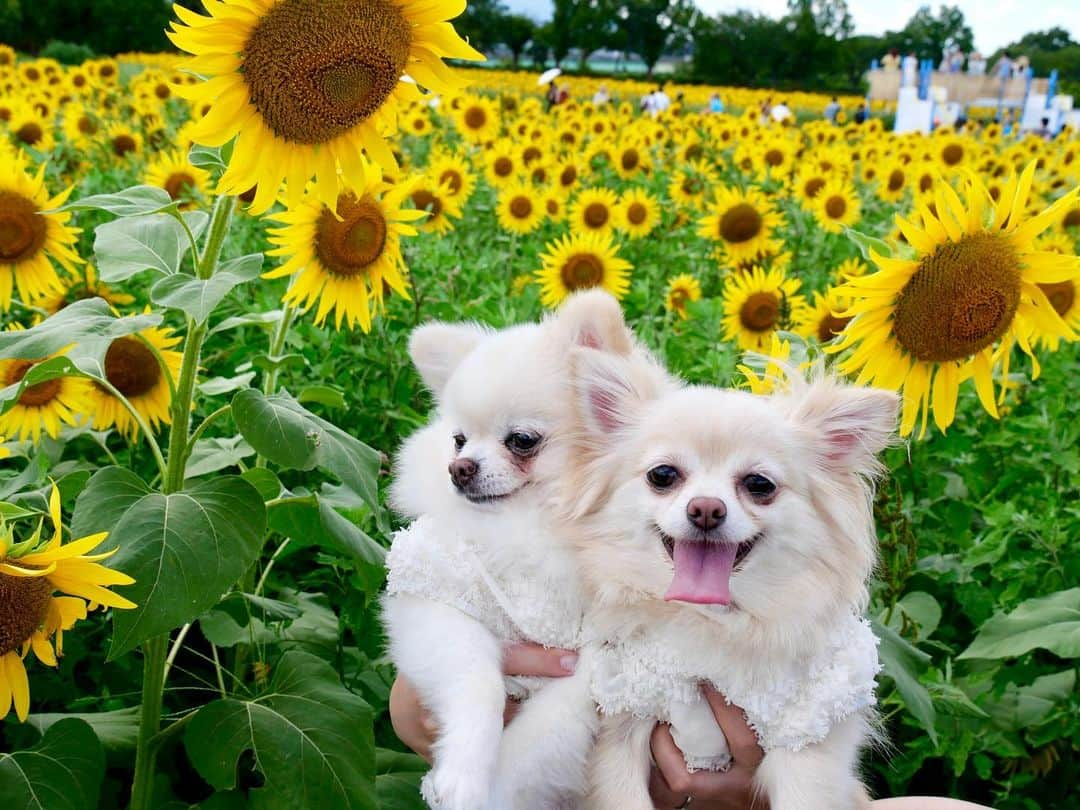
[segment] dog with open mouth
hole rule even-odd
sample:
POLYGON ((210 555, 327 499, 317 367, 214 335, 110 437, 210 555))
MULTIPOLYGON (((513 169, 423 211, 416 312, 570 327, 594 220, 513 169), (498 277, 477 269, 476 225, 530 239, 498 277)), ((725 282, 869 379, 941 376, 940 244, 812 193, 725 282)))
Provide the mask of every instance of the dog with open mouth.
POLYGON ((579 555, 593 603, 586 621, 594 654, 593 694, 603 716, 591 759, 589 807, 605 810, 649 809, 650 733, 657 722, 667 722, 690 770, 725 770, 731 762, 727 744, 700 690, 708 682, 743 710, 765 753, 753 785, 774 810, 855 810, 869 801, 856 773, 859 750, 873 735, 877 641, 863 617, 876 544, 872 510, 873 481, 880 468, 875 456, 893 440, 898 401, 892 392, 847 386, 822 376, 808 382, 793 374, 788 391, 765 397, 719 388, 680 385, 660 369, 581 349, 575 351, 575 394, 578 404, 574 474, 568 479, 568 512, 579 527, 579 555))
POLYGON ((504 643, 528 640, 552 647, 578 649, 584 604, 582 583, 572 544, 556 507, 567 466, 565 432, 573 417, 569 358, 575 347, 626 358, 639 352, 615 299, 599 291, 575 295, 546 321, 496 331, 473 324, 433 323, 415 330, 409 354, 437 403, 432 421, 408 439, 398 457, 391 495, 396 510, 415 521, 395 536, 388 558, 388 584, 383 613, 392 660, 417 691, 441 728, 433 749, 433 767, 421 786, 425 800, 439 810, 548 810, 579 807, 585 788, 585 765, 598 718, 590 695, 586 655, 572 677, 551 679, 503 679, 500 667, 504 643), (507 695, 528 699, 503 732, 504 703, 507 695))

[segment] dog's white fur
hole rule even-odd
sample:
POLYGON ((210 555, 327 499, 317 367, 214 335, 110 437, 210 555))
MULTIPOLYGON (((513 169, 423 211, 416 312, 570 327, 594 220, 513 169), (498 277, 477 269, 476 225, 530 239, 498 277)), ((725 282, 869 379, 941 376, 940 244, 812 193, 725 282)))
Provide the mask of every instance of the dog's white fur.
MULTIPOLYGON (((828 630, 866 608, 866 581, 876 560, 871 484, 880 467, 874 456, 892 440, 898 400, 891 392, 845 386, 822 376, 810 382, 793 379, 791 392, 765 397, 711 388, 679 386, 658 367, 628 363, 587 350, 576 350, 576 389, 579 413, 574 458, 578 469, 569 481, 568 511, 579 524, 579 552, 587 583, 595 599, 591 621, 593 633, 607 643, 644 635, 691 672, 719 672, 742 683, 750 694, 769 691, 778 671, 799 672, 799 662, 812 660, 827 641, 828 630), (731 606, 695 605, 663 600, 674 570, 656 528, 672 538, 694 537, 685 506, 691 497, 722 498, 728 511, 714 541, 737 543, 761 536, 730 577, 731 606), (661 492, 647 484, 645 473, 656 464, 673 464, 682 475, 676 487, 661 492), (749 473, 765 474, 778 488, 766 504, 752 496, 744 482, 749 473)), ((804 746, 769 748, 755 778, 755 789, 767 796, 772 810, 852 810, 867 801, 856 772, 859 749, 872 733, 872 713, 867 708, 837 722, 823 739, 804 746)), ((648 793, 649 735, 658 718, 623 713, 602 717, 598 743, 591 757, 589 806, 601 810, 644 810, 652 807, 648 793)))
MULTIPOLYGON (((481 561, 471 586, 483 591, 492 580, 541 583, 546 598, 563 600, 567 624, 554 639, 524 638, 554 645, 561 638, 578 639, 584 595, 573 550, 555 508, 568 465, 560 434, 573 419, 569 361, 574 347, 588 346, 598 354, 629 355, 635 346, 615 300, 595 291, 575 296, 545 322, 494 331, 472 324, 434 323, 414 331, 409 354, 438 404, 431 423, 408 439, 398 457, 391 501, 400 512, 426 526, 425 542, 438 543, 451 534, 466 537, 481 561), (480 468, 467 490, 457 491, 447 473, 448 464, 458 456, 475 460, 480 468), (537 453, 527 459, 512 453, 506 444, 508 433, 524 431, 542 437, 537 453), (480 504, 462 496, 465 491, 475 499, 497 498, 480 504)), ((427 594, 410 593, 407 587, 391 591, 383 606, 391 655, 400 672, 413 683, 441 728, 423 793, 431 805, 447 810, 521 810, 577 806, 585 789, 585 761, 595 733, 596 715, 589 693, 587 660, 581 658, 574 676, 529 683, 530 696, 504 734, 503 713, 507 689, 500 670, 504 644, 527 635, 516 627, 503 638, 517 608, 528 611, 535 605, 507 606, 507 616, 472 616, 427 594)), ((394 550, 389 561, 394 585, 394 550)))

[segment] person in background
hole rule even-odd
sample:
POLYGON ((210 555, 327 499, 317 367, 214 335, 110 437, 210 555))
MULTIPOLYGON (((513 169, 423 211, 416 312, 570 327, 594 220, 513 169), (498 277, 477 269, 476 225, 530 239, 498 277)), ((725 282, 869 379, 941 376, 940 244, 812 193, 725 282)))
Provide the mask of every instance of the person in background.
POLYGON ((1013 62, 1013 75, 1016 77, 1024 77, 1030 66, 1030 58, 1026 55, 1021 55, 1013 62))
POLYGON ((772 107, 770 114, 772 119, 778 123, 783 123, 793 118, 793 114, 789 107, 786 105, 786 101, 782 100, 779 103, 772 107))
POLYGON ((881 60, 881 66, 883 70, 890 71, 899 70, 901 61, 897 48, 892 48, 881 60))
POLYGON ((547 111, 550 112, 555 105, 559 103, 560 90, 557 84, 553 79, 549 86, 545 97, 547 104, 547 111))
POLYGON ((671 100, 664 90, 662 85, 658 85, 652 96, 651 112, 654 117, 666 111, 671 105, 671 100))
POLYGON ((869 110, 866 102, 860 103, 860 105, 854 116, 854 122, 861 125, 866 121, 869 116, 869 110))
POLYGON ((709 101, 709 110, 711 113, 718 114, 723 113, 725 108, 723 102, 720 97, 719 93, 715 92, 711 94, 709 101))
POLYGON ((593 97, 592 102, 596 107, 604 106, 609 103, 610 97, 608 89, 606 84, 600 84, 593 97))
POLYGON ((836 119, 841 107, 836 96, 834 96, 824 110, 824 117, 831 123, 836 123, 836 119))
POLYGON ((994 75, 1004 82, 1012 76, 1013 65, 1012 61, 1007 53, 1003 53, 997 62, 994 67, 994 75))
POLYGON ((914 86, 916 83, 916 76, 918 68, 918 61, 914 52, 911 52, 902 59, 902 86, 914 86))
POLYGON ((949 67, 949 73, 961 73, 965 59, 965 55, 961 49, 955 48, 950 56, 949 67))
POLYGON ((1033 134, 1047 141, 1053 140, 1054 134, 1050 126, 1050 119, 1047 117, 1041 117, 1041 125, 1039 129, 1035 130, 1033 134))
POLYGON ((985 76, 987 65, 987 59, 978 51, 974 51, 970 56, 968 60, 968 74, 974 76, 985 76))
POLYGON ((772 108, 772 101, 771 97, 767 97, 761 102, 760 111, 759 123, 763 125, 769 121, 772 108))

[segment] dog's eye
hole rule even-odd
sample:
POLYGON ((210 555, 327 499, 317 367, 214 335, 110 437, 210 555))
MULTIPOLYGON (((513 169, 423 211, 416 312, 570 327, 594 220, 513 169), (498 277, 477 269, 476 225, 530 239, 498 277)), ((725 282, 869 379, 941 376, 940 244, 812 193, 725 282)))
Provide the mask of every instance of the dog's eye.
POLYGON ((467 440, 464 434, 458 433, 453 436, 454 445, 456 450, 460 451, 465 445, 467 440))
POLYGON ((541 440, 541 436, 535 433, 523 431, 512 431, 505 439, 505 446, 512 452, 518 455, 528 455, 536 450, 541 440))
POLYGON ((776 485, 766 477, 759 474, 749 474, 743 480, 743 484, 748 492, 755 497, 766 497, 772 494, 776 489, 776 485))
POLYGON ((679 477, 679 473, 677 469, 670 465, 659 465, 650 469, 646 474, 646 478, 650 485, 658 489, 665 489, 669 488, 675 484, 679 477))

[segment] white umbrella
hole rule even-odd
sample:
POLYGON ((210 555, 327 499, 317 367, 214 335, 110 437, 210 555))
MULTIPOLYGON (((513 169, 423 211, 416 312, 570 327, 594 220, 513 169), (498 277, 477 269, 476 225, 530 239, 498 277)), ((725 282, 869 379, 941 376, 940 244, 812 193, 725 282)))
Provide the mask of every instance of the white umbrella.
POLYGON ((538 80, 538 85, 546 85, 562 74, 561 69, 556 67, 547 70, 541 74, 538 80))

